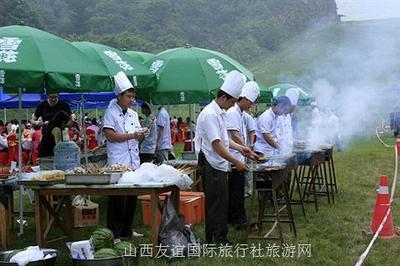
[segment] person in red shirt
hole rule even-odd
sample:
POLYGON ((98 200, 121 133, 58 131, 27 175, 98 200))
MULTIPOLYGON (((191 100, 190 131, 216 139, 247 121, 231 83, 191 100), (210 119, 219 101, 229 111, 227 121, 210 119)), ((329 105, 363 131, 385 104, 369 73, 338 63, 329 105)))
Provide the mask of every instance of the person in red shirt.
POLYGON ((42 135, 42 127, 38 125, 34 125, 36 126, 33 126, 34 130, 31 134, 32 144, 32 154, 31 159, 32 165, 34 165, 38 164, 38 157, 39 149, 39 145, 41 141, 42 135))

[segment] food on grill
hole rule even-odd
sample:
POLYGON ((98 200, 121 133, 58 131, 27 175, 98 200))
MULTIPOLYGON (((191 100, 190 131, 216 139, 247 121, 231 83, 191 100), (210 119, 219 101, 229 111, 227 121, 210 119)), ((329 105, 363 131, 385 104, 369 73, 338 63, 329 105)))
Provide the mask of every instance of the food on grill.
POLYGON ((163 164, 164 164, 172 166, 183 174, 190 174, 190 172, 196 170, 197 166, 197 161, 195 160, 167 160, 169 161, 164 161, 163 164))

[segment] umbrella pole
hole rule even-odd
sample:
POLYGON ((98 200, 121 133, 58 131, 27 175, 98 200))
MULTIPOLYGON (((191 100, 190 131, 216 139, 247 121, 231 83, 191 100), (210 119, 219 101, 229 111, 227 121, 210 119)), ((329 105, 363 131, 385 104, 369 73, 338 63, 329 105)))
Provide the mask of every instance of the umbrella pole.
POLYGON ((98 108, 96 107, 95 111, 96 121, 98 120, 98 108))
MULTIPOLYGON (((18 97, 18 106, 19 110, 18 115, 19 128, 18 133, 18 170, 19 168, 18 175, 18 179, 21 180, 22 178, 22 133, 21 129, 22 117, 21 112, 22 114, 22 90, 23 89, 19 88, 18 97)), ((24 208, 24 197, 23 193, 24 189, 22 185, 20 185, 19 188, 19 235, 23 237, 24 229, 24 216, 23 212, 24 208)))
POLYGON ((88 157, 87 142, 86 129, 86 125, 84 119, 84 96, 82 92, 81 95, 81 104, 82 124, 82 133, 84 144, 84 154, 86 167, 88 167, 88 157))
POLYGON ((190 137, 191 149, 192 153, 194 151, 193 146, 193 138, 192 123, 191 124, 192 118, 192 106, 193 105, 189 104, 189 115, 190 121, 189 121, 190 137))
POLYGON ((7 121, 7 110, 5 107, 3 110, 4 120, 4 125, 7 121))

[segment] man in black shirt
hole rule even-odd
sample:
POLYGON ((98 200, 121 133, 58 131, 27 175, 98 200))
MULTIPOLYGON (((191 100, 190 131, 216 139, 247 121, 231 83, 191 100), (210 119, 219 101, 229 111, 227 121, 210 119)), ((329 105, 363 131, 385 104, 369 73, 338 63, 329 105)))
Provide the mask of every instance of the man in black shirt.
POLYGON ((37 120, 41 117, 42 121, 43 121, 44 125, 47 125, 54 117, 58 112, 63 111, 64 111, 70 115, 71 115, 71 110, 69 106, 66 102, 59 100, 59 94, 57 93, 49 93, 48 95, 48 99, 43 101, 40 103, 35 111, 32 121, 33 124, 39 124, 41 123, 37 120))

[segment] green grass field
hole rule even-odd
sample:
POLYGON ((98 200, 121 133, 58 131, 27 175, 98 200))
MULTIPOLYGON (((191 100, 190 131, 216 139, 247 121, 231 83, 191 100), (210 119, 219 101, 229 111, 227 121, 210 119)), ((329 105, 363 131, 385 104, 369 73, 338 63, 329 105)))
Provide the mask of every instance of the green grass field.
MULTIPOLYGON (((300 206, 293 206, 298 236, 295 238, 286 224, 284 228, 285 244, 291 245, 297 248, 299 244, 311 245, 311 254, 302 254, 299 258, 297 250, 293 257, 279 257, 267 256, 260 259, 249 252, 245 258, 238 258, 233 254, 234 258, 215 257, 184 259, 175 261, 175 265, 263 265, 267 264, 282 265, 352 265, 366 248, 372 236, 362 232, 368 229, 370 224, 376 196, 375 192, 378 187, 380 175, 388 175, 391 182, 393 177, 394 167, 394 158, 393 151, 384 147, 373 137, 354 140, 342 153, 335 153, 338 183, 338 193, 335 198, 335 204, 329 205, 326 198, 320 198, 318 214, 311 203, 306 205, 307 222, 303 217, 300 206)), ((398 237, 390 240, 378 239, 375 244, 367 260, 365 265, 400 265, 400 246, 398 237)), ((35 244, 35 228, 33 219, 27 218, 28 225, 25 229, 25 234, 23 238, 18 238, 16 228, 12 233, 12 247, 17 248, 35 244)), ((150 228, 141 224, 142 219, 140 205, 138 205, 135 221, 135 230, 146 235, 143 239, 135 240, 135 244, 150 243, 150 228)), ((75 229, 74 233, 74 240, 81 240, 88 239, 94 228, 75 229)), ((105 226, 106 208, 106 198, 100 197, 91 197, 101 205, 100 218, 100 224, 105 226)), ((230 227, 229 238, 236 243, 245 243, 245 234, 230 227)), ((140 263, 147 265, 161 265, 170 263, 165 259, 140 258, 140 263)), ((61 250, 60 265, 69 265, 68 253, 63 244, 52 246, 61 250)), ((399 199, 395 197, 393 212, 394 225, 400 224, 399 199)), ((194 232, 200 239, 204 240, 204 224, 194 226, 194 232)), ((266 255, 266 246, 278 243, 271 241, 251 242, 248 245, 260 243, 266 255)), ((254 213, 255 209, 249 210, 250 202, 248 202, 248 212, 254 213)), ((387 141, 393 143, 395 139, 387 137, 387 141)), ((28 209, 33 207, 27 203, 28 209)))

